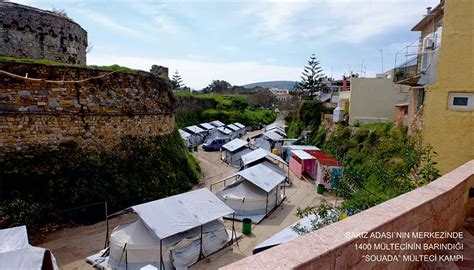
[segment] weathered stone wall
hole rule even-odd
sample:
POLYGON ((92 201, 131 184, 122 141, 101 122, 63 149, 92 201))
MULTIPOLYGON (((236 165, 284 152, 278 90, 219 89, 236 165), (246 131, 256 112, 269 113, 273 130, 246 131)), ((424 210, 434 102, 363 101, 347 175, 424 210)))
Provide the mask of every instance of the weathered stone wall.
POLYGON ((46 59, 59 62, 71 64, 86 64, 87 33, 80 25, 68 18, 51 12, 13 3, 4 2, 0 2, 0 55, 37 59, 46 59))
POLYGON ((107 148, 115 144, 120 137, 124 135, 147 136, 168 133, 174 129, 174 99, 168 79, 160 78, 151 73, 141 71, 133 72, 114 72, 81 67, 55 66, 39 64, 0 62, 0 69, 16 75, 24 76, 28 73, 28 78, 37 78, 63 81, 91 79, 83 82, 70 83, 72 82, 58 83, 47 81, 34 81, 17 78, 0 73, 0 153, 13 150, 18 150, 33 144, 56 145, 64 141, 76 141, 83 147, 107 148))

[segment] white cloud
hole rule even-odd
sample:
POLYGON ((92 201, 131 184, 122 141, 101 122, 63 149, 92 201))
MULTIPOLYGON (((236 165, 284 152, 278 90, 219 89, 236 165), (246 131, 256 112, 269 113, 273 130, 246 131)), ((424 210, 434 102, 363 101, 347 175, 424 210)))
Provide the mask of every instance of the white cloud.
POLYGON ((283 66, 272 64, 272 65, 248 61, 236 62, 227 62, 223 63, 197 60, 190 60, 166 58, 145 58, 139 57, 96 54, 93 51, 88 57, 88 64, 95 65, 108 65, 115 64, 148 71, 153 64, 165 66, 169 68, 170 74, 178 70, 187 86, 197 89, 201 89, 208 85, 212 80, 220 79, 225 80, 234 85, 241 85, 249 83, 261 81, 282 80, 296 80, 298 79, 302 69, 298 67, 283 66))
POLYGON ((301 2, 297 1, 282 1, 258 3, 241 10, 241 14, 246 17, 256 18, 255 24, 251 26, 254 34, 271 41, 282 41, 300 38, 317 40, 321 42, 342 42, 356 44, 360 43, 372 37, 379 35, 397 27, 413 24, 424 14, 426 6, 435 5, 439 0, 410 1, 406 0, 334 0, 328 1, 301 2))
POLYGON ((89 20, 101 25, 105 28, 109 29, 126 34, 136 36, 143 36, 143 32, 138 31, 132 28, 130 28, 110 18, 103 14, 87 9, 80 8, 76 8, 74 11, 78 13, 82 16, 83 16, 89 20))

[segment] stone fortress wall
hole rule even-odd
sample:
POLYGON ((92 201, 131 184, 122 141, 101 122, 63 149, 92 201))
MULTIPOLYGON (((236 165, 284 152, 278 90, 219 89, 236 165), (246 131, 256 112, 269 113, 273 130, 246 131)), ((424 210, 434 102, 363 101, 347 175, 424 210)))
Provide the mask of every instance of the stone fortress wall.
POLYGON ((66 141, 75 141, 82 147, 106 149, 117 143, 121 136, 131 135, 138 136, 151 136, 171 133, 174 129, 174 100, 166 68, 154 66, 153 73, 141 71, 131 72, 120 71, 120 72, 81 67, 8 62, 0 62, 0 154, 21 150, 35 144, 54 146, 66 141))
POLYGON ((65 16, 53 12, 8 2, 0 2, 0 55, 36 59, 45 59, 68 64, 86 64, 87 32, 78 24, 65 16))

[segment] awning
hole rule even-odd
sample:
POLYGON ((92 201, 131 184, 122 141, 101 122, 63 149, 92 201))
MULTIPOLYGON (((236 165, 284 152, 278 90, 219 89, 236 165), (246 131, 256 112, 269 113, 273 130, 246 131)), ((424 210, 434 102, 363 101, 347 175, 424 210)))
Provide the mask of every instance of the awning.
POLYGON ((263 158, 269 157, 281 163, 286 164, 287 164, 283 159, 276 155, 264 149, 260 148, 257 149, 244 155, 243 154, 241 158, 244 166, 245 165, 246 165, 263 158))
POLYGON ((232 152, 241 148, 247 145, 247 142, 243 140, 237 138, 227 143, 222 146, 223 148, 232 152))
POLYGON ((305 160, 316 159, 315 157, 306 152, 302 150, 292 150, 292 153, 296 156, 302 160, 305 160))
POLYGON ((211 192, 206 188, 199 189, 158 200, 134 206, 130 208, 143 220, 150 230, 154 232, 161 240, 178 233, 184 232, 220 218, 234 213, 234 211, 230 208, 211 192))

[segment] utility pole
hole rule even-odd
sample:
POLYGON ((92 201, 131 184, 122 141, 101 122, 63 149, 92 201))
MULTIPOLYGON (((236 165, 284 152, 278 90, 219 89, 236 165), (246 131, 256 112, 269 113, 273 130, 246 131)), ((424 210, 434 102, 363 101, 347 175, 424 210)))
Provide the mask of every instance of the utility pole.
POLYGON ((382 74, 384 73, 384 69, 383 58, 383 49, 380 49, 381 58, 381 62, 382 74))

